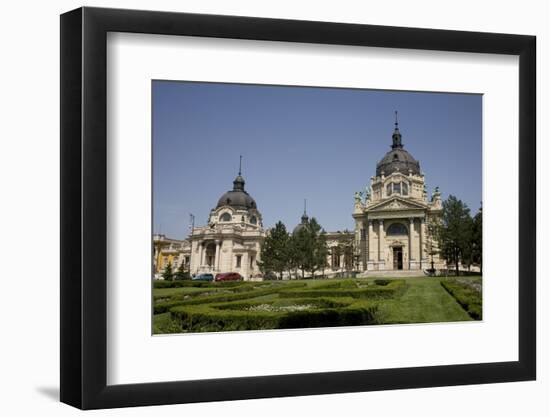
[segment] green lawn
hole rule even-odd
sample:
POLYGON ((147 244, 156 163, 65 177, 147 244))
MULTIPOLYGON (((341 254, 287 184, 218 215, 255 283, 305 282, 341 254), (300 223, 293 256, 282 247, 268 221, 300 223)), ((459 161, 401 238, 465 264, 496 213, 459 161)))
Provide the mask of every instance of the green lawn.
POLYGON ((472 320, 468 314, 444 288, 440 284, 440 279, 436 278, 412 278, 407 280, 409 286, 406 292, 398 299, 385 300, 379 303, 380 314, 384 324, 399 323, 417 323, 434 322, 467 321, 472 320))
POLYGON ((178 288, 153 288, 153 294, 155 298, 167 297, 178 296, 176 295, 197 294, 207 292, 217 291, 221 289, 211 288, 189 287, 182 287, 178 288))
MULTIPOLYGON (((415 323, 465 321, 473 320, 466 310, 464 302, 454 294, 443 287, 440 282, 446 278, 420 277, 414 278, 386 280, 366 279, 339 279, 250 282, 234 283, 227 285, 216 283, 202 283, 200 287, 191 286, 192 282, 176 288, 153 288, 155 314, 153 322, 153 334, 165 333, 283 328, 319 327, 345 325, 415 323)), ((481 277, 461 277, 462 285, 471 281, 481 286, 481 277)), ((477 301, 481 302, 481 292, 477 301)))

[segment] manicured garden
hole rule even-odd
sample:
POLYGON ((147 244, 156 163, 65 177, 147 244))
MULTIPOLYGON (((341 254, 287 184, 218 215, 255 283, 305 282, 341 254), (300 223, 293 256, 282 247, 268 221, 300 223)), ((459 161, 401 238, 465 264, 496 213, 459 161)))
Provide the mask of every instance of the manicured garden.
POLYGON ((155 281, 153 292, 153 334, 196 332, 300 328, 364 325, 481 320, 481 277, 468 277, 453 279, 420 277, 403 279, 334 279, 250 282, 195 282, 186 280, 172 281, 155 281))

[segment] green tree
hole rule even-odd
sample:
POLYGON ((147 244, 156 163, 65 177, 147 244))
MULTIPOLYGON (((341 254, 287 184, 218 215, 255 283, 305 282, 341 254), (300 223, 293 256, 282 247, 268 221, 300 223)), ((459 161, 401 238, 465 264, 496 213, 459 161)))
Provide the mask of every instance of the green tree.
POLYGON ((162 275, 163 279, 169 281, 173 280, 173 271, 172 264, 170 261, 166 266, 164 270, 162 275))
POLYGON ((315 240, 313 257, 312 270, 312 277, 314 277, 315 272, 321 270, 324 278, 324 271, 327 266, 328 249, 326 235, 325 231, 321 229, 321 232, 317 236, 315 240))
POLYGON ((181 280, 190 279, 190 275, 188 271, 186 270, 184 266, 184 262, 181 262, 181 263, 176 272, 174 276, 175 279, 177 280, 181 280))
POLYGON ((292 263, 301 270, 303 279, 305 275, 306 270, 311 273, 312 279, 316 272, 325 268, 327 264, 328 249, 326 239, 326 235, 322 228, 315 218, 310 218, 304 227, 300 228, 297 233, 293 235, 292 254, 292 263))
POLYGON ((433 274, 435 273, 434 262, 434 256, 439 253, 438 234, 440 223, 437 217, 430 217, 428 221, 427 228, 427 233, 426 246, 427 252, 430 257, 430 266, 429 271, 433 274))
POLYGON ((464 259, 464 255, 467 254, 467 248, 471 239, 471 233, 472 229, 471 224, 470 210, 465 203, 451 195, 448 199, 443 202, 442 218, 438 228, 438 240, 442 257, 449 263, 455 266, 456 275, 459 276, 459 268, 460 262, 464 259))
POLYGON ((476 214, 473 219, 472 236, 472 255, 473 263, 478 264, 480 269, 480 273, 482 273, 482 254, 483 250, 482 246, 482 206, 476 214))
POLYGON ((466 221, 465 230, 465 242, 464 247, 462 253, 462 264, 466 266, 470 272, 471 266, 474 262, 475 243, 473 238, 473 234, 474 222, 472 218, 468 216, 468 220, 466 221))
POLYGON ((289 241, 290 239, 285 226, 280 220, 269 232, 266 237, 262 246, 261 253, 261 261, 256 262, 264 275, 273 272, 277 273, 280 280, 282 280, 284 272, 289 268, 289 241))
POLYGON ((292 261, 295 269, 301 270, 302 278, 305 278, 305 271, 310 269, 312 263, 313 243, 312 235, 308 227, 302 227, 299 231, 292 236, 293 244, 292 246, 293 250, 292 261))

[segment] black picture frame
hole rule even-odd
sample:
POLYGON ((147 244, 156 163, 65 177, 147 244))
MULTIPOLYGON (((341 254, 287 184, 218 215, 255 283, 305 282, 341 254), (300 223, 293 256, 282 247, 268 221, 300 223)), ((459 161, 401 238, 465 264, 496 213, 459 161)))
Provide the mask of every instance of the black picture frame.
POLYGON ((536 376, 536 104, 536 38, 532 36, 288 20, 162 12, 93 8, 85 7, 62 14, 61 19, 61 308, 61 401, 82 409, 90 409, 321 394, 534 380, 536 376), (265 376, 107 386, 107 278, 106 273, 107 241, 107 180, 106 42, 108 32, 122 32, 345 45, 517 55, 519 64, 519 361, 505 362, 265 376))

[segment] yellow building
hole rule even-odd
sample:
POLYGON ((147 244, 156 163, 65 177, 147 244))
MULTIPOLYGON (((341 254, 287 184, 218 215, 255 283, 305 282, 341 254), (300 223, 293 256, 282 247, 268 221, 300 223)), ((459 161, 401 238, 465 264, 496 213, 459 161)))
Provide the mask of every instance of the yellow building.
POLYGON ((174 272, 182 265, 187 272, 190 261, 190 246, 188 240, 180 240, 168 238, 162 234, 155 234, 153 237, 153 246, 154 250, 153 257, 153 266, 156 278, 158 278, 170 263, 174 272))

